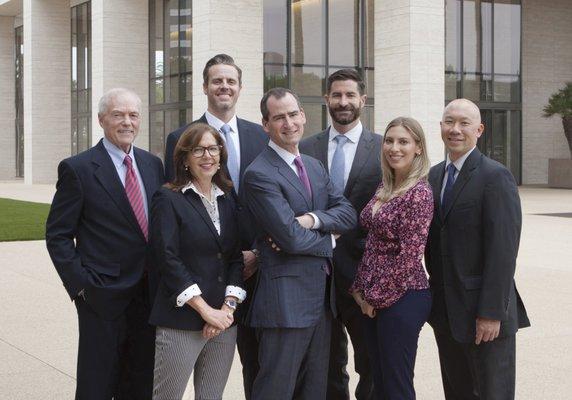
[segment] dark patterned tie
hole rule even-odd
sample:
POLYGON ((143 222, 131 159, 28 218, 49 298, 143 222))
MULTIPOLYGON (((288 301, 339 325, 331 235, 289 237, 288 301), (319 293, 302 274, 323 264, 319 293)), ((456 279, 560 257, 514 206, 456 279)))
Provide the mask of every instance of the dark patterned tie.
POLYGON ((307 173, 304 165, 300 156, 296 156, 294 160, 298 173, 298 175, 300 180, 304 186, 310 199, 312 198, 312 192, 311 187, 307 173))
POLYGON ((455 178, 455 174, 457 170, 454 164, 452 162, 448 165, 447 170, 448 176, 442 198, 441 204, 441 208, 444 212, 447 208, 451 200, 455 178))
POLYGON ((143 198, 138 180, 132 164, 132 160, 130 156, 126 155, 123 162, 127 168, 127 171, 125 181, 125 188, 127 196, 136 218, 146 240, 148 239, 148 221, 145 212, 143 198))

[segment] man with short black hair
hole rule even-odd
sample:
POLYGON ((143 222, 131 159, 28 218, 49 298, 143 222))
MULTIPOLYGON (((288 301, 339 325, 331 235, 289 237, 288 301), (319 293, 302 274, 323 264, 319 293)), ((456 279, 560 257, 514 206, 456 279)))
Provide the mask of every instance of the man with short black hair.
MULTIPOLYGON (((381 179, 381 151, 382 137, 370 131, 361 124, 360 116, 365 104, 366 98, 364 81, 357 71, 350 69, 342 69, 331 74, 327 80, 327 92, 324 97, 333 124, 322 132, 303 140, 300 144, 300 151, 317 159, 329 170, 332 181, 341 188, 344 194, 359 214, 368 202, 373 197, 381 179)), ((348 359, 348 339, 344 329, 349 333, 354 351, 354 364, 359 377, 355 395, 357 400, 370 400, 374 398, 373 382, 363 330, 363 319, 366 318, 348 291, 353 282, 358 264, 363 254, 367 232, 359 226, 338 238, 333 258, 333 263, 335 274, 335 290, 338 315, 332 322, 327 400, 350 400, 349 376, 346 370, 348 359)))

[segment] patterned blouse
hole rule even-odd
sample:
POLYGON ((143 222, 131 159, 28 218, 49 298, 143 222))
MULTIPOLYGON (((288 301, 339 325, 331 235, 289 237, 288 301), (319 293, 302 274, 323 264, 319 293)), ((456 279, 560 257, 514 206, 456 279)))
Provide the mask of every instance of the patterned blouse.
POLYGON ((420 181, 401 196, 393 198, 381 205, 374 216, 372 210, 376 200, 375 196, 370 200, 360 215, 361 224, 368 230, 364 254, 358 268, 355 280, 349 291, 361 291, 366 301, 375 308, 386 308, 398 301, 409 289, 424 289, 429 287, 427 278, 421 262, 433 213, 433 197, 431 188, 426 181, 420 181))

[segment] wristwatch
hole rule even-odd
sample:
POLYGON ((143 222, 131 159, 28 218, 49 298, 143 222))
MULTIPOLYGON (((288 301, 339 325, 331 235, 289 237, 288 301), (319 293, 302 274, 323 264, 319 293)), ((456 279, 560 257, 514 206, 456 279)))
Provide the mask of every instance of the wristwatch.
POLYGON ((226 305, 233 310, 236 310, 238 305, 238 304, 235 300, 229 299, 225 300, 224 299, 224 304, 226 305))

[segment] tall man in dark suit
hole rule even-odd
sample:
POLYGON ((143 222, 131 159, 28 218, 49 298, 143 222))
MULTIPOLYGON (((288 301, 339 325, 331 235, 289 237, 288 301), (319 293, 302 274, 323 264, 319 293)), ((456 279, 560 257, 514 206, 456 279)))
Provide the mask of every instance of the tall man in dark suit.
POLYGON ((141 101, 135 93, 125 89, 111 89, 99 101, 99 122, 104 132, 104 138, 94 147, 76 156, 63 160, 58 167, 57 191, 53 200, 46 226, 46 239, 48 251, 69 295, 76 305, 79 323, 79 339, 76 399, 150 399, 152 394, 155 330, 148 323, 150 308, 148 271, 149 267, 148 236, 148 208, 153 194, 164 182, 163 168, 160 159, 143 150, 134 147, 133 142, 139 131, 141 101))
POLYGON ((268 91, 261 101, 263 125, 270 138, 269 146, 256 158, 246 171, 244 179, 246 205, 252 213, 258 226, 257 247, 261 252, 257 284, 248 318, 250 325, 256 328, 259 340, 259 357, 260 369, 255 381, 252 394, 252 400, 283 399, 325 399, 326 391, 331 312, 335 301, 329 284, 331 274, 330 260, 335 242, 334 235, 344 233, 354 228, 357 222, 355 210, 343 196, 341 190, 334 186, 322 164, 313 158, 299 154, 298 144, 303 135, 306 119, 297 96, 288 89, 276 88, 268 91))
POLYGON ((484 129, 478 107, 467 99, 457 99, 448 104, 444 111, 441 123, 441 134, 447 150, 447 159, 431 169, 429 179, 434 193, 435 211, 431 225, 425 259, 433 295, 433 306, 429 322, 433 327, 438 347, 445 395, 447 399, 470 399, 503 400, 514 399, 515 387, 515 334, 518 329, 530 325, 526 312, 515 285, 514 278, 521 228, 521 208, 517 186, 511 173, 503 165, 484 156, 475 146, 484 129))
MULTIPOLYGON (((327 94, 324 96, 333 124, 324 131, 304 140, 300 144, 300 151, 321 161, 329 170, 331 180, 340 188, 359 214, 375 193, 381 179, 381 149, 382 137, 364 128, 359 118, 366 101, 365 85, 360 75, 353 69, 342 69, 331 74, 327 80, 327 94)), ((354 350, 355 369, 360 376, 355 395, 357 400, 374 399, 373 382, 362 330, 364 316, 361 310, 348 291, 354 279, 357 265, 362 257, 367 233, 363 228, 357 227, 338 239, 333 258, 333 265, 336 275, 335 285, 336 303, 338 315, 332 322, 327 400, 350 400, 349 376, 346 370, 348 359, 348 339, 344 329, 344 325, 350 336, 354 350)))
MULTIPOLYGON (((234 186, 233 192, 238 205, 243 253, 245 266, 244 275, 247 294, 252 291, 255 280, 254 274, 256 270, 257 252, 252 246, 255 234, 249 213, 241 206, 238 194, 240 190, 240 184, 245 170, 267 145, 268 138, 261 126, 243 119, 237 118, 236 113, 236 105, 239 98, 242 86, 242 71, 235 63, 233 58, 225 54, 218 54, 211 58, 206 64, 203 70, 203 90, 208 100, 208 108, 201 118, 191 123, 200 122, 209 124, 220 132, 227 145, 228 158, 227 167, 234 186)), ((250 300, 248 297, 237 314, 238 325, 237 336, 237 345, 243 368, 244 391, 247 399, 249 399, 253 382, 258 370, 257 355, 257 344, 254 331, 246 326, 243 322, 243 313, 248 309, 250 300)), ((173 166, 173 154, 175 146, 179 138, 189 125, 186 125, 169 134, 167 139, 165 155, 165 167, 167 180, 171 181, 174 175, 173 166)))

